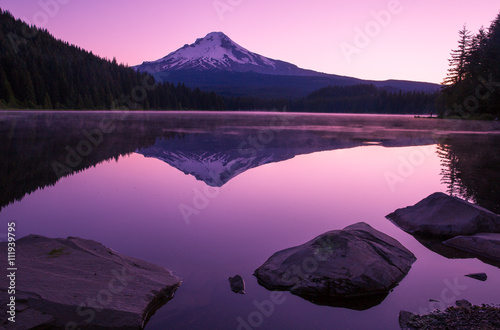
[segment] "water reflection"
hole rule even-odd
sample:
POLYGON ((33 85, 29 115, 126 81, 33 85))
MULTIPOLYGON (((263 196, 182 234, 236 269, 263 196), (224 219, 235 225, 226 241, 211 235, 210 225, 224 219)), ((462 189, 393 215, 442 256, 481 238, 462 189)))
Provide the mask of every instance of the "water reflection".
POLYGON ((424 246, 428 249, 448 259, 469 259, 476 258, 487 264, 500 268, 500 262, 479 256, 479 255, 471 253, 461 250, 443 244, 443 240, 438 239, 434 239, 426 237, 421 237, 417 235, 414 235, 415 239, 424 246))
MULTIPOLYGON (((446 187, 447 193, 479 205, 495 213, 500 213, 500 191, 499 187, 500 179, 500 154, 498 149, 500 145, 500 135, 477 135, 473 139, 469 136, 453 135, 439 141, 437 148, 438 155, 441 160, 441 181, 446 187)), ((442 240, 414 235, 415 239, 428 249, 448 259, 462 259, 477 258, 486 263, 500 268, 500 263, 460 250, 445 245, 442 240)))
MULTIPOLYGON (((444 288, 443 279, 453 282, 456 276, 473 272, 487 272, 489 277, 487 283, 459 278, 470 289, 460 297, 476 303, 497 303, 498 270, 474 260, 449 260, 433 253, 384 218, 386 214, 444 188, 439 182, 439 160, 434 152, 393 194, 384 179, 384 171, 397 169, 398 159, 420 148, 389 148, 424 145, 450 145, 457 158, 453 166, 442 163, 443 176, 456 168, 462 177, 454 185, 473 186, 477 201, 493 204, 498 198, 487 199, 487 192, 497 181, 494 171, 472 169, 469 175, 482 174, 485 179, 473 183, 464 179, 465 164, 463 155, 478 152, 466 138, 469 147, 459 151, 454 146, 462 142, 436 136, 428 121, 415 121, 411 118, 360 116, 286 115, 286 120, 273 120, 276 115, 156 114, 150 113, 134 114, 122 119, 122 114, 0 114, 0 190, 2 206, 39 188, 56 185, 1 210, 0 217, 7 221, 20 221, 19 236, 35 233, 51 237, 76 236, 96 240, 122 253, 135 256, 173 270, 185 280, 173 304, 160 310, 150 322, 151 329, 202 328, 211 329, 238 328, 237 316, 245 318, 256 310, 253 301, 269 300, 270 293, 252 278, 253 271, 274 252, 305 242, 321 233, 360 221, 365 221, 398 240, 420 258, 405 280, 384 299, 365 302, 311 301, 316 304, 365 310, 361 312, 343 308, 322 308, 288 293, 286 303, 279 306, 261 328, 327 328, 333 324, 340 328, 396 328, 399 309, 418 310, 429 305, 428 298, 438 298, 444 288), (61 174, 67 178, 60 181, 52 166, 55 161, 65 165, 69 147, 75 151, 81 141, 92 141, 85 135, 101 126, 114 125, 112 133, 103 133, 103 141, 77 164, 61 174), (192 202, 194 188, 202 190, 207 184, 223 185, 217 198, 186 226, 177 205, 192 202), (228 289, 227 278, 240 273, 245 279, 249 295, 236 295, 228 289), (144 157, 137 152, 171 162, 183 173, 164 162, 144 157), (303 158, 294 156, 313 153, 303 158)), ((484 149, 498 150, 498 143, 484 138, 484 149)), ((485 154, 481 162, 491 162, 485 154)), ((433 126, 447 123, 436 120, 433 126)), ((467 162, 475 162, 473 154, 467 162)))
POLYGON ((346 297, 346 298, 339 297, 335 297, 321 296, 323 297, 301 295, 300 297, 313 303, 320 306, 324 306, 345 308, 360 311, 362 311, 370 309, 381 304, 389 294, 390 292, 383 293, 363 296, 346 297))
POLYGON ((464 199, 477 204, 496 213, 500 213, 500 154, 499 150, 500 142, 499 134, 490 136, 478 136, 473 139, 469 137, 457 136, 447 138, 446 141, 438 146, 438 154, 442 161, 442 181, 447 187, 447 191, 450 195, 460 197, 464 199))
POLYGON ((481 137, 479 145, 475 140, 458 136, 439 139, 420 122, 401 117, 337 116, 262 115, 241 114, 228 116, 211 114, 105 113, 3 113, 0 119, 0 175, 1 179, 0 208, 36 190, 55 184, 60 178, 85 170, 102 162, 135 152, 159 159, 187 174, 193 176, 211 186, 220 187, 236 176, 248 170, 265 164, 287 160, 299 155, 322 151, 350 148, 373 144, 391 147, 427 145, 439 142, 439 155, 442 160, 442 180, 448 187, 448 192, 475 202, 495 212, 500 212, 498 182, 500 165, 499 140, 498 135, 481 137))

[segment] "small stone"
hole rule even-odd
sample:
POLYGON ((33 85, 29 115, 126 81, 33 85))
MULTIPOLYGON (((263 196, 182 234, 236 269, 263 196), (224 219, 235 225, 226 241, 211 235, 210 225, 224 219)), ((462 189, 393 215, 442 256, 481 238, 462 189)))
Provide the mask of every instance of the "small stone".
POLYGON ((472 273, 474 274, 469 274, 465 275, 465 276, 481 281, 486 281, 487 279, 487 274, 483 273, 472 273))
POLYGON ((457 300, 455 304, 456 304, 457 307, 470 307, 473 305, 467 300, 463 299, 461 300, 457 300))
POLYGON ((231 288, 232 291, 239 294, 245 294, 244 288, 245 290, 245 285, 244 281, 240 275, 236 275, 233 277, 229 277, 229 280, 231 288))

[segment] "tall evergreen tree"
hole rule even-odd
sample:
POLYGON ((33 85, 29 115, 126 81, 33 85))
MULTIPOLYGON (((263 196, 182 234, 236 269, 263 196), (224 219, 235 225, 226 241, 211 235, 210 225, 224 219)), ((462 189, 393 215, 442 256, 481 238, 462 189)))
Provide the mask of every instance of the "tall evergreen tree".
POLYGON ((477 117, 494 118, 499 116, 500 112, 500 13, 486 32, 482 27, 476 36, 471 36, 465 26, 459 33, 459 45, 457 50, 453 50, 448 77, 444 80, 442 91, 439 102, 440 106, 440 114, 446 116, 477 117))
POLYGON ((450 69, 448 69, 448 76, 445 78, 444 85, 450 85, 460 83, 464 80, 468 63, 469 56, 471 51, 472 41, 473 39, 471 33, 467 28, 465 24, 459 32, 459 38, 458 47, 456 50, 452 50, 451 57, 449 60, 450 65, 450 69))

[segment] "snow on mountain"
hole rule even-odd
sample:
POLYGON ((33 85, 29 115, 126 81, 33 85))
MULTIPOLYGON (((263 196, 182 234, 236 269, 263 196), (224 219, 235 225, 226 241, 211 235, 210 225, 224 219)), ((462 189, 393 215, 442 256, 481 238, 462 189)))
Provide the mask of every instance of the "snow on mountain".
POLYGON ((134 68, 142 71, 146 71, 151 73, 169 70, 193 70, 197 71, 210 70, 217 70, 237 72, 253 72, 277 75, 291 75, 312 76, 321 74, 313 71, 301 69, 295 65, 278 60, 274 60, 252 52, 242 47, 234 42, 222 32, 211 32, 203 38, 199 38, 191 45, 186 45, 179 49, 158 60, 150 62, 144 62, 134 68))
POLYGON ((221 187, 230 180, 236 176, 252 168, 257 167, 275 161, 271 155, 261 155, 257 157, 249 158, 217 152, 213 153, 207 152, 200 153, 185 151, 173 151, 157 149, 153 147, 139 152, 146 157, 152 157, 163 161, 189 175, 193 176, 198 180, 203 181, 208 185, 214 187, 221 187))
MULTIPOLYGON (((317 152, 359 147, 368 141, 372 143, 371 134, 369 140, 365 141, 362 133, 358 138, 348 138, 345 131, 339 132, 335 138, 330 131, 314 131, 286 129, 274 132, 274 137, 271 142, 258 148, 244 142, 257 137, 262 130, 255 130, 243 131, 236 135, 234 133, 228 134, 220 130, 193 133, 167 139, 159 138, 152 146, 135 151, 149 158, 155 158, 164 162, 188 175, 192 176, 212 187, 221 187, 237 176, 247 171, 267 164, 279 162, 291 159, 298 155, 308 154, 317 152)), ((392 132, 387 132, 388 136, 378 141, 381 146, 396 147, 419 145, 430 145, 436 142, 432 139, 422 139, 397 136, 392 132)))

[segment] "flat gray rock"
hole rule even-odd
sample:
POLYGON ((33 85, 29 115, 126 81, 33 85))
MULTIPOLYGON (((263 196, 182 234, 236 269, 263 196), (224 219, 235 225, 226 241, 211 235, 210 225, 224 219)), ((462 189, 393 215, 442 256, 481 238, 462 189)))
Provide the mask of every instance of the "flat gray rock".
POLYGON ((270 290, 288 290, 292 293, 313 301, 325 301, 325 298, 332 298, 333 303, 319 303, 334 306, 338 306, 356 309, 365 309, 380 303, 391 289, 397 285, 406 275, 416 259, 414 255, 396 240, 374 229, 366 223, 358 223, 340 230, 336 230, 325 233, 302 245, 286 249, 273 254, 267 261, 254 272, 260 284, 270 290), (360 302, 360 308, 343 304, 342 298, 349 298, 351 303, 363 296, 379 296, 370 302, 360 302))
POLYGON ((434 193, 416 204, 405 208, 399 209, 386 216, 392 221, 401 228, 406 231, 413 234, 426 236, 451 237, 462 235, 473 235, 477 233, 495 233, 500 232, 500 216, 476 205, 470 203, 458 198, 447 195, 443 193, 434 193))
POLYGON ((444 242, 445 245, 468 252, 474 255, 479 258, 485 258, 496 262, 500 262, 500 234, 492 233, 482 233, 471 236, 458 236, 448 240, 444 242))
MULTIPOLYGON (((94 241, 71 237, 64 239, 53 239, 35 235, 31 235, 20 239, 16 243, 15 277, 16 285, 16 312, 15 323, 5 321, 0 327, 20 329, 40 328, 61 329, 90 329, 99 328, 142 329, 154 312, 172 298, 176 290, 181 285, 181 279, 173 275, 170 271, 147 262, 120 254, 94 241)), ((7 292, 9 284, 4 275, 0 283, 0 304, 5 307, 10 296, 7 292)), ((0 258, 0 268, 5 270, 7 266, 7 258, 0 258)), ((3 242, 0 246, 0 251, 7 251, 7 243, 3 242)))

